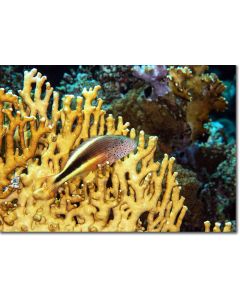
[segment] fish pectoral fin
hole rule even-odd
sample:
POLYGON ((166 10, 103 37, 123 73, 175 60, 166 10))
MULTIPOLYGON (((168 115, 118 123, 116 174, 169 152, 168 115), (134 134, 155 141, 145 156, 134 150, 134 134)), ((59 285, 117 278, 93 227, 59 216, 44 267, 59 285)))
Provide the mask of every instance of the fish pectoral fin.
POLYGON ((39 177, 37 178, 41 180, 45 183, 46 182, 48 184, 52 184, 53 183, 56 176, 56 174, 53 174, 49 175, 39 177))

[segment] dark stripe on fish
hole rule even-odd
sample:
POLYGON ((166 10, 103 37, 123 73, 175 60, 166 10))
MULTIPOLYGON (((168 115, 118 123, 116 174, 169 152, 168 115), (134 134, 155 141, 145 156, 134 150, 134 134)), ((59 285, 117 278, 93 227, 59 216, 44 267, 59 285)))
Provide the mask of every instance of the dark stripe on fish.
POLYGON ((61 173, 59 175, 54 181, 54 183, 58 183, 60 181, 65 177, 78 168, 79 168, 79 166, 83 164, 85 160, 84 157, 81 157, 77 158, 74 162, 73 160, 72 164, 61 173))
POLYGON ((92 138, 81 144, 76 150, 72 152, 63 170, 59 174, 55 176, 54 183, 59 186, 66 181, 78 175, 82 175, 87 172, 92 171, 96 169, 98 164, 105 164, 108 160, 110 164, 111 164, 120 159, 126 155, 136 147, 135 142, 129 138, 122 136, 116 136, 111 135, 107 136, 100 136, 92 138))
MULTIPOLYGON (((61 173, 59 175, 55 180, 54 182, 57 183, 63 179, 65 177, 74 171, 87 161, 98 154, 102 153, 104 151, 111 141, 111 139, 107 140, 109 141, 103 140, 97 140, 96 142, 89 146, 84 149, 79 155, 68 167, 66 165, 66 169, 61 173)), ((82 146, 80 146, 82 150, 84 146, 84 145, 88 143, 88 145, 91 140, 91 139, 80 145, 82 146)), ((80 150, 80 147, 74 151, 70 157, 70 159, 73 155, 77 155, 77 151, 80 150)))

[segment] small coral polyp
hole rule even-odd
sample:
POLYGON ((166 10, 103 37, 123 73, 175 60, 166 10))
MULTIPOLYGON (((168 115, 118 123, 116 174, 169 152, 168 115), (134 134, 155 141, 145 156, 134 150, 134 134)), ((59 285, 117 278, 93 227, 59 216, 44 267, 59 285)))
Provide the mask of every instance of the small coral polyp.
POLYGON ((35 69, 24 73, 24 88, 19 93, 19 97, 0 89, 0 230, 5 232, 14 231, 33 232, 59 231, 96 232, 100 231, 109 232, 121 231, 126 232, 138 231, 161 232, 178 232, 187 209, 184 205, 184 198, 180 194, 180 188, 176 179, 177 173, 173 171, 174 158, 170 158, 166 155, 161 163, 153 161, 157 142, 157 137, 146 138, 142 130, 137 138, 134 129, 128 130, 129 123, 124 123, 120 115, 116 121, 111 114, 107 116, 102 107, 103 100, 97 97, 100 85, 88 90, 84 89, 82 93, 83 97, 65 96, 60 106, 59 96, 42 75, 35 69), (105 135, 128 135, 133 139, 137 139, 138 145, 137 150, 111 166, 101 166, 83 178, 76 177, 62 185, 55 194, 46 177, 59 173, 63 168, 69 157, 70 153, 84 141, 91 137, 105 135))
MULTIPOLYGON (((232 223, 230 222, 224 222, 226 223, 222 226, 222 224, 218 222, 215 222, 215 224, 213 228, 212 227, 212 232, 218 233, 223 232, 232 232, 232 223), (222 229, 220 228, 222 227, 222 229)), ((206 221, 204 222, 205 232, 211 232, 211 223, 209 221, 206 221)))

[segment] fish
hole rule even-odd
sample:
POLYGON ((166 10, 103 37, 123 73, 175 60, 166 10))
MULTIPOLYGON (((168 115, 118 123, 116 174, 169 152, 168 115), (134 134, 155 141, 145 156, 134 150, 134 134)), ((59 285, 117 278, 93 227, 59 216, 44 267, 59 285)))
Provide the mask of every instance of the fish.
POLYGON ((81 144, 70 156, 66 164, 61 172, 53 176, 52 183, 55 189, 60 186, 65 182, 69 180, 78 175, 83 176, 87 174, 91 171, 96 170, 99 165, 104 165, 108 163, 111 165, 116 161, 126 156, 132 151, 134 151, 137 145, 134 140, 125 136, 115 135, 107 135, 103 136, 97 136, 89 139, 81 144))

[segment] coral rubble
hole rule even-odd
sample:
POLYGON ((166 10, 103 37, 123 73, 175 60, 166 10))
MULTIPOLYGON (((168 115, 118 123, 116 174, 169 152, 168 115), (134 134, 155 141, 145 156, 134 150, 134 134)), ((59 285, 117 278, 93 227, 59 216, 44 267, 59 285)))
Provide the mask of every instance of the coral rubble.
POLYGON ((20 98, 1 89, 0 96, 1 180, 0 225, 1 231, 131 231, 167 231, 174 232, 179 231, 182 221, 187 210, 176 178, 177 173, 173 171, 174 158, 169 158, 165 155, 162 163, 154 162, 154 154, 157 144, 157 137, 146 138, 143 131, 139 133, 137 150, 123 159, 118 161, 112 166, 99 166, 98 170, 90 173, 84 178, 75 177, 59 188, 57 193, 52 192, 48 176, 58 173, 67 161, 71 152, 83 141, 93 136, 106 134, 117 135, 129 135, 133 140, 137 137, 134 129, 128 130, 129 123, 123 123, 122 117, 118 117, 117 121, 110 115, 106 117, 102 106, 103 100, 97 97, 100 86, 87 90, 83 90, 83 97, 77 97, 73 102, 74 96, 66 95, 63 100, 62 109, 59 103, 59 96, 42 75, 34 69, 24 73, 24 88, 19 91, 20 98))

